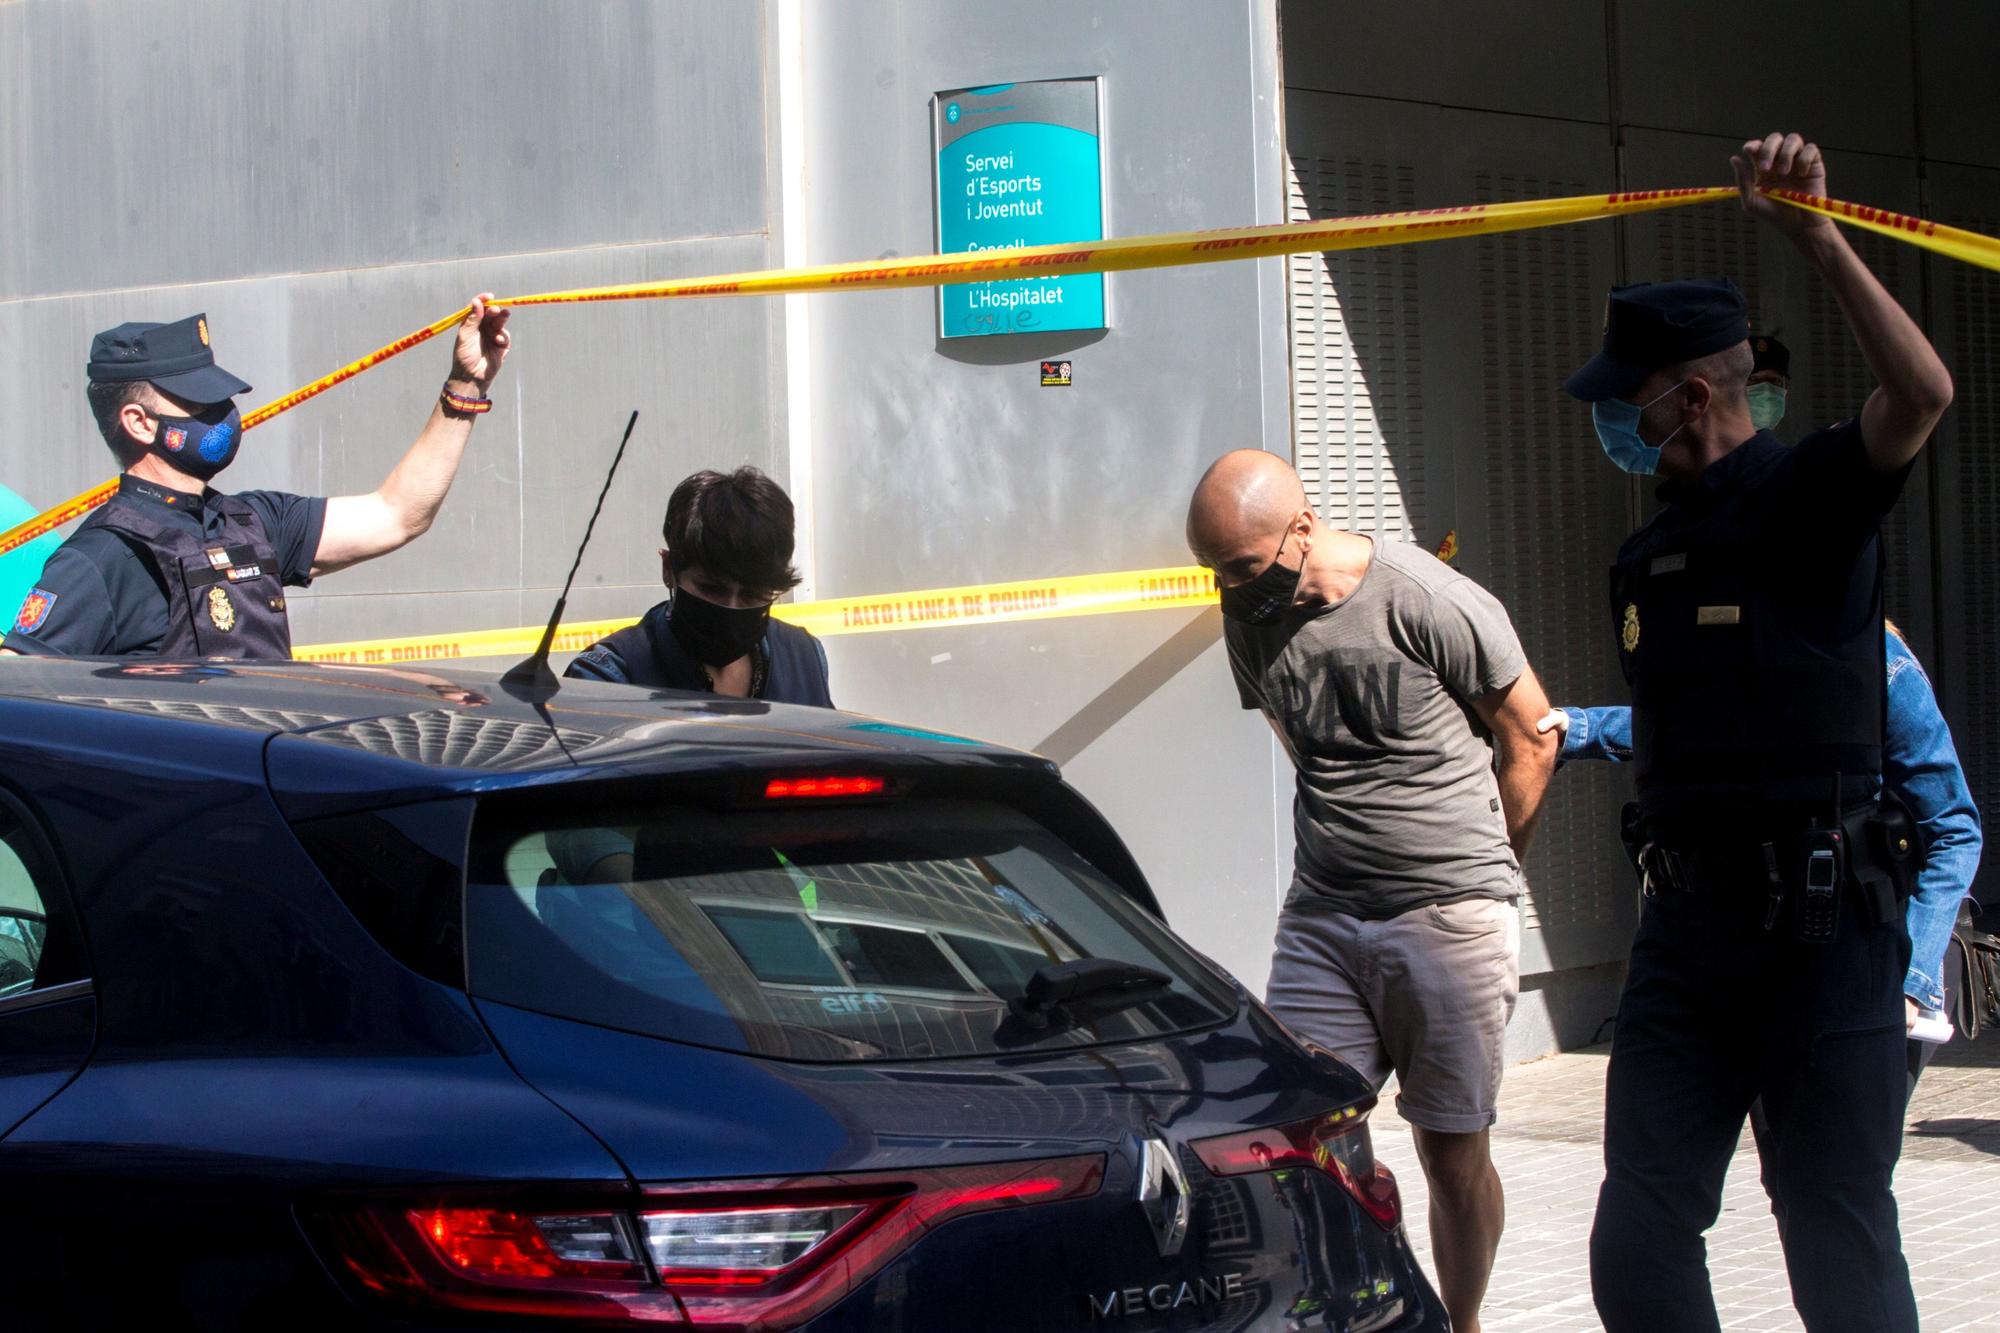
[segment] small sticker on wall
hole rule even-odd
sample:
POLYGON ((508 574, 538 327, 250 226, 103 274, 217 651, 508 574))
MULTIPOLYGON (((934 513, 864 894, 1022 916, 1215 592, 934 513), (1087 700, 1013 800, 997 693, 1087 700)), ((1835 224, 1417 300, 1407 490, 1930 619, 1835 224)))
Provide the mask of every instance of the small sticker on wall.
POLYGON ((1040 362, 1041 383, 1042 387, 1069 387, 1072 383, 1072 364, 1071 360, 1049 361, 1045 360, 1040 362))

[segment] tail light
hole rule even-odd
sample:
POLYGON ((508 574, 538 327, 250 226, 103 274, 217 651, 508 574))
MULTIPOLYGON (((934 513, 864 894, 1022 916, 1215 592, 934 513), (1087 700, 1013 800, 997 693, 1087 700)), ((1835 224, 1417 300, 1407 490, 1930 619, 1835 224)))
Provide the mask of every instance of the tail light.
POLYGON ((1297 1168, 1315 1168, 1333 1177, 1376 1223, 1390 1231, 1400 1224, 1401 1202, 1393 1174, 1375 1160, 1366 1121, 1373 1099, 1329 1113, 1286 1124, 1193 1141, 1190 1146, 1211 1172, 1222 1177, 1297 1168))
POLYGON ((424 1310, 686 1325, 715 1329, 789 1329, 820 1315, 939 1225, 969 1214, 1089 1197, 1101 1186, 1105 1159, 1095 1156, 906 1172, 650 1188, 630 1205, 556 1211, 436 1204, 419 1207, 373 1206, 321 1217, 317 1228, 337 1268, 362 1297, 424 1310))
POLYGON ((882 795, 886 790, 885 779, 874 776, 817 776, 794 778, 773 778, 766 783, 764 794, 767 799, 828 798, 847 798, 882 795))

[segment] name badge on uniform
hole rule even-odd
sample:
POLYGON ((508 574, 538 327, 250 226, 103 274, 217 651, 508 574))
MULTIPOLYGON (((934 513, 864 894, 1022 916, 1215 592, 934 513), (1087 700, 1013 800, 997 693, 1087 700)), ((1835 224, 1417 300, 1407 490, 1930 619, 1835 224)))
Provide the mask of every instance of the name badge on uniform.
POLYGON ((1656 575, 1682 571, 1686 568, 1687 558, 1685 552, 1657 557, 1649 565, 1649 574, 1656 575))
POLYGON ((1741 606, 1727 605, 1725 606, 1702 606, 1697 608, 1697 624, 1703 626, 1735 625, 1741 622, 1741 606))
POLYGON ((242 566, 232 567, 227 570, 227 578, 232 582, 237 582, 261 576, 263 572, 260 564, 251 564, 242 566))
POLYGON ((230 555, 227 549, 223 547, 207 548, 206 555, 212 568, 218 570, 227 569, 231 563, 230 555))

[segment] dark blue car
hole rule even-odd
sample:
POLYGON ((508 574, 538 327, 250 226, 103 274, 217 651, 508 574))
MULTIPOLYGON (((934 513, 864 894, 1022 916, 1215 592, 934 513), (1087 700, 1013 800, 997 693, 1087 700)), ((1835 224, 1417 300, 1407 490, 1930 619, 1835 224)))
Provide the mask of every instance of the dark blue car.
POLYGON ((579 1329, 625 1323, 768 1330, 1444 1329, 1445 1317, 1405 1243, 1395 1182, 1370 1153, 1370 1089, 1335 1059, 1300 1047, 1225 974, 1176 939, 1119 838, 1042 758, 843 713, 585 684, 520 699, 477 672, 0 659, 0 1329, 579 1329))

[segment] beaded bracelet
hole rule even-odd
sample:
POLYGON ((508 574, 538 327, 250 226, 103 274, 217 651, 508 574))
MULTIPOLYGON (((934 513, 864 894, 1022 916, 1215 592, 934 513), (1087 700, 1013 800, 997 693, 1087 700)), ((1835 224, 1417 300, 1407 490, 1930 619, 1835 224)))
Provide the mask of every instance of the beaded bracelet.
POLYGON ((475 398, 456 394, 447 387, 441 391, 441 401, 448 410, 464 414, 474 415, 492 411, 493 404, 489 398, 481 397, 475 398))

